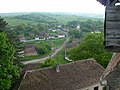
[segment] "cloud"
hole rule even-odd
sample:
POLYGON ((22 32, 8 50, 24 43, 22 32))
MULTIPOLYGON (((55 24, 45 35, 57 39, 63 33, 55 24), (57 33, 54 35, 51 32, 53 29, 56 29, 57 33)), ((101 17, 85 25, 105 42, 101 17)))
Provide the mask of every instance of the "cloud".
POLYGON ((97 2, 95 1, 97 0, 0 0, 0 12, 73 12, 88 13, 103 13, 104 11, 104 7, 97 2))

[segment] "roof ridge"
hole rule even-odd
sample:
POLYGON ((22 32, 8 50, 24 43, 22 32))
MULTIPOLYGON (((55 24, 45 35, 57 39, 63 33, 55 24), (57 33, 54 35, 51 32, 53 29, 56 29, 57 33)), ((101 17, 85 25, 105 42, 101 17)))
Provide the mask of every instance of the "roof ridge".
POLYGON ((93 59, 86 59, 65 64, 60 65, 61 71, 62 72, 58 73, 52 68, 54 67, 49 67, 36 70, 30 70, 26 71, 25 79, 23 79, 23 81, 21 83, 19 90, 29 90, 33 89, 37 90, 39 89, 46 90, 50 89, 51 90, 62 89, 71 90, 85 87, 95 83, 95 82, 99 82, 99 79, 102 74, 104 70, 102 66, 98 63, 97 63, 95 59, 91 58, 93 59), (33 87, 34 84, 37 87, 33 87), (55 86, 52 86, 53 85, 55 86), (36 88, 38 89, 35 89, 36 88))
MULTIPOLYGON (((101 67, 105 69, 105 68, 100 65, 94 58, 90 58, 88 59, 80 60, 71 62, 66 64, 61 64, 59 65, 60 67, 63 66, 74 64, 78 62, 79 62, 92 61, 99 65, 101 67)), ((46 68, 42 68, 34 70, 27 70, 27 72, 34 72, 44 70, 49 69, 54 67, 44 67, 46 68)))

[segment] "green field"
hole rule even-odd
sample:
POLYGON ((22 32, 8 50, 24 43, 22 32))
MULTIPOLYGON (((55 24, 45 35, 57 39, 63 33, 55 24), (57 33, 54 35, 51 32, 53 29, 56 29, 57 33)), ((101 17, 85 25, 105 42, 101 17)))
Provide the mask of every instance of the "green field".
POLYGON ((9 25, 15 26, 18 25, 22 23, 26 24, 29 23, 33 24, 42 23, 53 23, 53 22, 61 24, 65 24, 65 26, 68 22, 73 21, 79 21, 83 22, 89 19, 96 20, 104 20, 101 18, 96 18, 87 16, 89 17, 87 17, 72 15, 63 15, 49 14, 45 13, 47 14, 36 13, 32 14, 28 14, 27 13, 26 18, 21 18, 23 17, 25 17, 21 15, 17 17, 12 16, 8 17, 9 16, 5 17, 4 16, 5 20, 9 23, 9 25))
POLYGON ((68 61, 64 59, 64 49, 61 50, 61 51, 57 53, 55 57, 53 59, 59 64, 63 64, 68 63, 68 61))
POLYGON ((53 44, 53 48, 59 48, 63 43, 66 39, 67 38, 63 38, 59 39, 54 39, 49 41, 53 44))
POLYGON ((43 58, 49 55, 51 52, 48 53, 35 56, 26 56, 21 59, 21 61, 29 61, 34 59, 38 59, 43 58))
POLYGON ((21 23, 24 24, 29 24, 27 23, 36 24, 39 22, 31 21, 27 20, 17 19, 13 17, 6 17, 4 18, 7 23, 12 26, 20 25, 21 23))

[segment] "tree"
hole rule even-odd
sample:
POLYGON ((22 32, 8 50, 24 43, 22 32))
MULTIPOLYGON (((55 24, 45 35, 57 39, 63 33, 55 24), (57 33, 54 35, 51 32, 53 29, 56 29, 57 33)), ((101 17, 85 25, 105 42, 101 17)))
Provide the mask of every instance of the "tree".
POLYGON ((69 58, 73 60, 80 60, 84 59, 93 58, 96 60, 98 60, 96 61, 102 65, 102 66, 106 67, 112 55, 112 53, 108 52, 105 51, 103 43, 103 35, 102 33, 100 34, 90 34, 85 37, 84 38, 82 43, 78 46, 72 49, 68 52, 69 54, 69 58))
POLYGON ((74 20, 67 23, 68 28, 69 27, 72 28, 76 28, 79 22, 79 21, 74 20))
POLYGON ((80 31, 75 29, 73 29, 68 32, 70 36, 72 36, 74 38, 80 38, 80 31))
POLYGON ((45 42, 41 42, 36 45, 36 50, 38 54, 43 54, 47 53, 51 50, 51 46, 47 43, 45 42))
POLYGON ((18 68, 14 65, 13 64, 14 53, 15 51, 13 47, 8 41, 6 37, 6 34, 3 32, 1 32, 0 35, 0 90, 6 90, 10 89, 11 85, 12 85, 14 80, 19 76, 18 68))
POLYGON ((8 23, 5 21, 4 20, 4 19, 0 17, 0 32, 2 32, 6 29, 5 28, 8 23))

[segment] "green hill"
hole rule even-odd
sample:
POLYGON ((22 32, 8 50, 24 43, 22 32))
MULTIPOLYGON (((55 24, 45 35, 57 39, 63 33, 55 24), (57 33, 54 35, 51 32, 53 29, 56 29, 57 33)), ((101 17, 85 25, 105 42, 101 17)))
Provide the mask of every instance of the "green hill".
POLYGON ((102 20, 102 18, 97 18, 97 16, 95 17, 89 17, 90 16, 89 13, 87 17, 87 15, 84 16, 83 14, 83 16, 70 14, 60 13, 62 14, 58 13, 59 14, 55 13, 19 13, 17 14, 9 14, 7 15, 6 13, 6 17, 4 17, 7 22, 11 25, 13 26, 18 25, 21 23, 28 24, 28 23, 35 24, 39 23, 54 24, 65 24, 65 26, 68 22, 73 21, 79 21, 83 22, 81 21, 87 21, 85 20, 91 19, 96 21, 97 20, 102 20))

